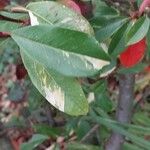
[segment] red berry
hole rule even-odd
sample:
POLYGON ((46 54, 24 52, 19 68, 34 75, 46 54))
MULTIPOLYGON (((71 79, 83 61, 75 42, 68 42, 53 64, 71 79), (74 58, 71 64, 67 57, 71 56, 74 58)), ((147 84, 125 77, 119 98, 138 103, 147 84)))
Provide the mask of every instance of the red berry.
POLYGON ((4 9, 4 7, 6 7, 10 2, 10 0, 0 0, 0 10, 4 9))
POLYGON ((27 70, 25 68, 23 64, 20 64, 16 66, 16 75, 18 80, 24 79, 25 78, 27 74, 27 70))
POLYGON ((0 38, 9 37, 10 35, 10 33, 6 32, 0 32, 0 38))
POLYGON ((150 0, 143 0, 143 1, 140 6, 139 11, 140 16, 145 10, 146 7, 150 7, 150 0))
POLYGON ((75 1, 80 8, 82 15, 87 18, 91 18, 93 14, 93 6, 91 2, 92 1, 82 2, 84 1, 75 0, 75 1))
POLYGON ((141 61, 145 53, 146 45, 146 40, 145 38, 136 43, 132 45, 131 45, 120 54, 120 61, 121 65, 127 68, 132 67, 141 61))

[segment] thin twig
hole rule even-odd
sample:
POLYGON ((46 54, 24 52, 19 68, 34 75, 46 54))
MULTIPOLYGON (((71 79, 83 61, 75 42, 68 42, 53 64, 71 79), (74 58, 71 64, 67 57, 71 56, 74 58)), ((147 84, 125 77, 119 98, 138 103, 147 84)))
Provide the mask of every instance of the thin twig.
MULTIPOLYGON (((119 78, 119 95, 118 104, 116 112, 116 120, 121 123, 129 123, 131 119, 132 113, 133 102, 134 92, 135 77, 134 74, 129 74, 121 75, 120 73, 119 78)), ((105 146, 105 150, 121 150, 121 148, 124 142, 125 138, 124 136, 120 134, 113 131, 112 134, 109 139, 105 146)))

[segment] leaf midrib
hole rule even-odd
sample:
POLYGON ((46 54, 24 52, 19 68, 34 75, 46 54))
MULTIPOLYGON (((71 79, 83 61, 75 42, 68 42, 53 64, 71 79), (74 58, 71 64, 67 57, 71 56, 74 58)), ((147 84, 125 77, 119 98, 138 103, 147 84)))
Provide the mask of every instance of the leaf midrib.
POLYGON ((49 48, 50 49, 51 48, 55 50, 56 51, 60 51, 61 53, 61 51, 69 53, 74 55, 78 55, 90 57, 101 60, 107 61, 109 60, 106 60, 95 57, 89 55, 78 53, 71 51, 69 51, 55 47, 53 47, 49 45, 47 45, 43 43, 38 42, 29 38, 28 38, 15 34, 12 33, 12 37, 13 35, 19 37, 17 38, 21 38, 29 41, 32 42, 42 45, 49 48))

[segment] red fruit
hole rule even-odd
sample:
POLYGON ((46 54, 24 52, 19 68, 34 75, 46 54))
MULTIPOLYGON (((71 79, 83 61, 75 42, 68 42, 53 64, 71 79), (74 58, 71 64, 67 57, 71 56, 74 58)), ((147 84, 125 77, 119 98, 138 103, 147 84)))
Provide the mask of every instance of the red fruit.
POLYGON ((143 1, 140 6, 139 11, 140 16, 145 10, 146 7, 150 7, 150 0, 143 0, 143 1))
POLYGON ((10 33, 6 32, 0 32, 0 38, 9 37, 10 35, 10 33))
POLYGON ((4 9, 4 7, 6 7, 10 2, 10 0, 0 0, 0 10, 4 9))
POLYGON ((146 45, 146 40, 145 38, 140 41, 132 45, 131 45, 124 51, 120 54, 120 61, 121 65, 127 68, 132 67, 142 60, 143 57, 145 53, 146 45))
POLYGON ((77 3, 72 0, 59 0, 59 2, 74 10, 76 12, 80 14, 81 14, 81 12, 80 8, 77 4, 77 3))
POLYGON ((91 1, 84 2, 79 0, 75 0, 75 1, 80 8, 81 12, 84 17, 89 18, 93 16, 93 6, 91 2, 91 1))
POLYGON ((18 80, 24 79, 27 74, 27 70, 25 68, 23 64, 19 64, 18 66, 17 64, 16 71, 16 75, 18 80))

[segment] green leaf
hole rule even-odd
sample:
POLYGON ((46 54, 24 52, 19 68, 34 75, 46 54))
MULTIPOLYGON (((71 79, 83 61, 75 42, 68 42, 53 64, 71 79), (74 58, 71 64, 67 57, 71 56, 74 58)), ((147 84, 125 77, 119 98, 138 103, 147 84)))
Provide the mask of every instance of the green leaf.
POLYGON ((46 68, 41 64, 35 60, 30 56, 26 53, 23 51, 21 51, 21 55, 24 63, 32 82, 39 91, 47 100, 50 103, 55 107, 61 111, 62 111, 71 115, 76 115, 74 116, 81 115, 85 115, 88 111, 88 103, 85 97, 80 85, 79 84, 76 80, 76 79, 63 76, 53 70, 46 68))
POLYGON ((130 24, 126 24, 128 23, 125 24, 116 32, 112 38, 111 42, 108 49, 108 52, 111 56, 116 58, 118 55, 119 54, 126 48, 126 40, 125 42, 126 32, 129 25, 130 27, 130 24))
POLYGON ((104 27, 108 25, 109 24, 114 23, 116 21, 121 20, 124 18, 120 16, 111 17, 111 18, 103 16, 99 16, 97 17, 92 18, 91 17, 90 22, 91 25, 94 29, 96 33, 99 29, 104 27))
POLYGON ((149 127, 150 122, 149 118, 149 114, 146 112, 138 112, 134 115, 133 120, 133 122, 137 124, 143 125, 145 127, 149 127))
POLYGON ((89 76, 94 75, 104 66, 108 64, 109 64, 109 58, 107 54, 101 49, 99 44, 95 39, 95 38, 85 33, 53 26, 47 25, 38 25, 40 26, 27 27, 14 31, 12 35, 13 38, 22 49, 30 56, 37 61, 41 63, 47 68, 51 69, 51 68, 57 71, 62 74, 72 76, 89 76), (104 59, 102 60, 99 59, 104 59))
POLYGON ((112 109, 112 103, 109 97, 107 96, 109 95, 104 94, 100 94, 96 96, 96 100, 97 106, 98 106, 106 112, 110 112, 112 109))
POLYGON ((0 55, 3 51, 4 46, 5 47, 9 40, 9 38, 0 38, 0 55))
POLYGON ((95 96, 95 107, 99 107, 106 112, 110 112, 112 109, 112 103, 108 95, 107 90, 107 85, 106 81, 102 81, 102 83, 98 83, 100 84, 95 88, 94 92, 95 96))
POLYGON ((110 23, 111 22, 109 22, 98 30, 97 29, 96 36, 96 37, 100 42, 105 40, 113 35, 122 25, 128 21, 128 19, 121 19, 117 20, 113 20, 115 21, 110 23))
POLYGON ((21 150, 34 150, 35 148, 49 138, 48 137, 48 136, 43 135, 39 134, 34 134, 32 138, 27 142, 23 143, 21 146, 21 150))
POLYGON ((88 124, 90 123, 84 120, 80 120, 78 123, 78 126, 76 130, 76 134, 79 141, 80 140, 88 133, 91 128, 90 124, 88 124))
POLYGON ((143 149, 140 147, 140 148, 133 144, 127 143, 128 142, 124 143, 123 148, 123 150, 145 150, 143 149))
POLYGON ((1 20, 0 23, 0 32, 10 32, 21 27, 21 24, 9 21, 7 21, 1 20))
POLYGON ((5 17, 10 18, 14 20, 23 20, 28 19, 28 14, 26 13, 16 13, 4 11, 0 11, 0 15, 5 17))
POLYGON ((67 7, 59 3, 51 1, 47 1, 43 2, 38 2, 30 3, 27 7, 28 11, 29 9, 29 14, 31 19, 31 23, 32 25, 45 24, 50 24, 50 25, 54 24, 57 26, 58 26, 71 29, 74 30, 81 31, 89 34, 93 34, 93 30, 91 26, 87 20, 82 16, 74 11, 73 11, 67 7))
POLYGON ((106 6, 100 6, 102 7, 98 7, 100 8, 96 11, 95 16, 104 16, 107 17, 105 16, 110 17, 118 16, 118 12, 113 8, 106 6))
POLYGON ((118 71, 118 73, 122 74, 126 74, 131 73, 129 74, 133 73, 136 74, 134 73, 138 73, 144 70, 144 68, 148 65, 146 64, 140 63, 130 68, 120 68, 118 71))
POLYGON ((45 135, 56 138, 57 137, 61 134, 61 132, 60 128, 49 127, 51 126, 44 124, 36 124, 38 125, 34 125, 33 127, 37 133, 44 135, 45 135))
POLYGON ((149 43, 150 39, 150 28, 146 37, 147 45, 147 52, 150 59, 150 41, 149 43))
POLYGON ((136 0, 138 6, 139 8, 143 0, 136 0))
POLYGON ((130 45, 135 43, 139 41, 145 37, 148 31, 150 24, 150 20, 147 16, 143 16, 143 17, 137 20, 133 25, 127 34, 127 45, 130 45))
POLYGON ((97 120, 95 121, 107 127, 112 129, 112 130, 125 136, 138 145, 146 149, 147 150, 149 150, 150 144, 149 142, 129 132, 121 126, 116 124, 117 123, 113 123, 110 119, 105 119, 107 118, 93 116, 94 120, 97 120))
POLYGON ((112 123, 116 124, 117 126, 122 127, 128 131, 128 132, 132 133, 136 133, 142 135, 142 136, 146 134, 150 134, 149 121, 148 116, 149 115, 145 113, 141 114, 143 113, 140 114, 140 113, 137 114, 136 112, 135 116, 132 121, 135 124, 123 124, 116 121, 110 119, 110 116, 106 113, 99 107, 94 107, 94 109, 97 113, 100 117, 101 116, 106 119, 112 123), (139 123, 140 124, 144 125, 143 126, 139 126, 139 123), (146 123, 145 125, 145 121, 146 119, 146 123), (140 117, 139 114, 141 115, 140 117), (138 125, 136 125, 137 123, 138 125))

